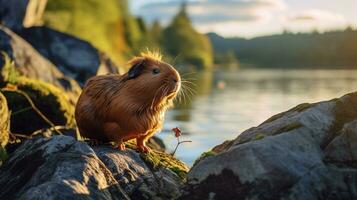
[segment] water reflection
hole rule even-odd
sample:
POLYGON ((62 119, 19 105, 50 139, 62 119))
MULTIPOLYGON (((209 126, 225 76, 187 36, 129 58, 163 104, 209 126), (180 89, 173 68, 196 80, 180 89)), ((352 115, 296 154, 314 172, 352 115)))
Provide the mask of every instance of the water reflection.
POLYGON ((228 139, 232 139, 247 128, 258 125, 272 115, 286 110, 298 104, 306 102, 314 102, 334 98, 349 92, 355 91, 357 87, 357 70, 251 70, 240 70, 236 72, 203 72, 189 75, 186 78, 194 82, 195 95, 192 95, 190 102, 186 97, 186 101, 177 104, 175 108, 167 113, 163 132, 157 135, 165 140, 169 148, 174 146, 175 140, 172 134, 167 131, 176 126, 180 127, 184 131, 183 139, 189 139, 193 141, 192 143, 183 145, 178 151, 178 157, 190 164, 203 152, 228 139))

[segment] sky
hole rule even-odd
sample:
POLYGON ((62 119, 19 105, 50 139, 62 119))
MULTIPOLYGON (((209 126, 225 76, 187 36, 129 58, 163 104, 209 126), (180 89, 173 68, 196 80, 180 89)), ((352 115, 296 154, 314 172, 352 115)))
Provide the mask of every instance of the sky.
POLYGON ((155 20, 159 20, 163 25, 167 25, 179 9, 182 2, 186 2, 189 15, 193 23, 197 30, 203 33, 214 32, 226 37, 243 37, 250 38, 258 36, 280 33, 284 30, 295 32, 310 32, 314 30, 323 31, 330 30, 343 29, 348 26, 357 27, 357 0, 185 0, 130 0, 130 8, 134 15, 143 17, 149 24, 155 20))

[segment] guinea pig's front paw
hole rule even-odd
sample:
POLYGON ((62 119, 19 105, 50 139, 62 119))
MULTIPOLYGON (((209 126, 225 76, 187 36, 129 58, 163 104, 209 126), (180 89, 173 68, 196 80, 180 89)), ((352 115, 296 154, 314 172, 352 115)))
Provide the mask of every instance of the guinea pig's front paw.
POLYGON ((137 147, 140 152, 144 153, 148 153, 152 150, 150 148, 144 145, 138 145, 137 147))

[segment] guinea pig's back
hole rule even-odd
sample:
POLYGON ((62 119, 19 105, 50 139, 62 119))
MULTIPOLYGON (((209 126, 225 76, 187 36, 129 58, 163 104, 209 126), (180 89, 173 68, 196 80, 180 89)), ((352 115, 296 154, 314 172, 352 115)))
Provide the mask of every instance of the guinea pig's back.
POLYGON ((106 114, 109 108, 105 107, 108 96, 111 91, 111 85, 117 80, 119 75, 104 75, 100 76, 96 76, 89 79, 85 85, 81 94, 78 100, 75 111, 75 117, 77 124, 79 130, 81 135, 87 138, 96 139, 103 141, 108 140, 103 131, 103 125, 106 119, 106 114))

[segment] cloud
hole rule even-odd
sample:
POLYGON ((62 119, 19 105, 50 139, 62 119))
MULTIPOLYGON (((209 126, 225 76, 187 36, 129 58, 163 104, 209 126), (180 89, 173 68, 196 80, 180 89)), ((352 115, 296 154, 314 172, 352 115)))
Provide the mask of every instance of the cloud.
POLYGON ((337 13, 332 12, 324 10, 316 9, 307 9, 309 10, 305 10, 297 12, 293 12, 292 14, 285 16, 284 22, 287 28, 294 30, 308 30, 315 29, 322 30, 333 29, 342 27, 347 26, 348 22, 344 16, 337 13))
MULTIPOLYGON (((196 1, 187 1, 189 15, 195 24, 199 26, 201 24, 211 24, 231 22, 254 22, 266 19, 272 12, 286 8, 286 5, 283 0, 196 0, 196 1)), ((167 23, 178 10, 183 1, 171 0, 169 1, 153 1, 145 3, 135 11, 136 14, 142 16, 148 21, 159 20, 167 23)))
POLYGON ((288 21, 295 23, 298 22, 305 22, 320 21, 339 22, 344 22, 346 21, 343 15, 341 15, 334 13, 322 10, 312 9, 314 10, 309 9, 311 10, 305 10, 300 12, 296 12, 289 16, 288 17, 288 21))

